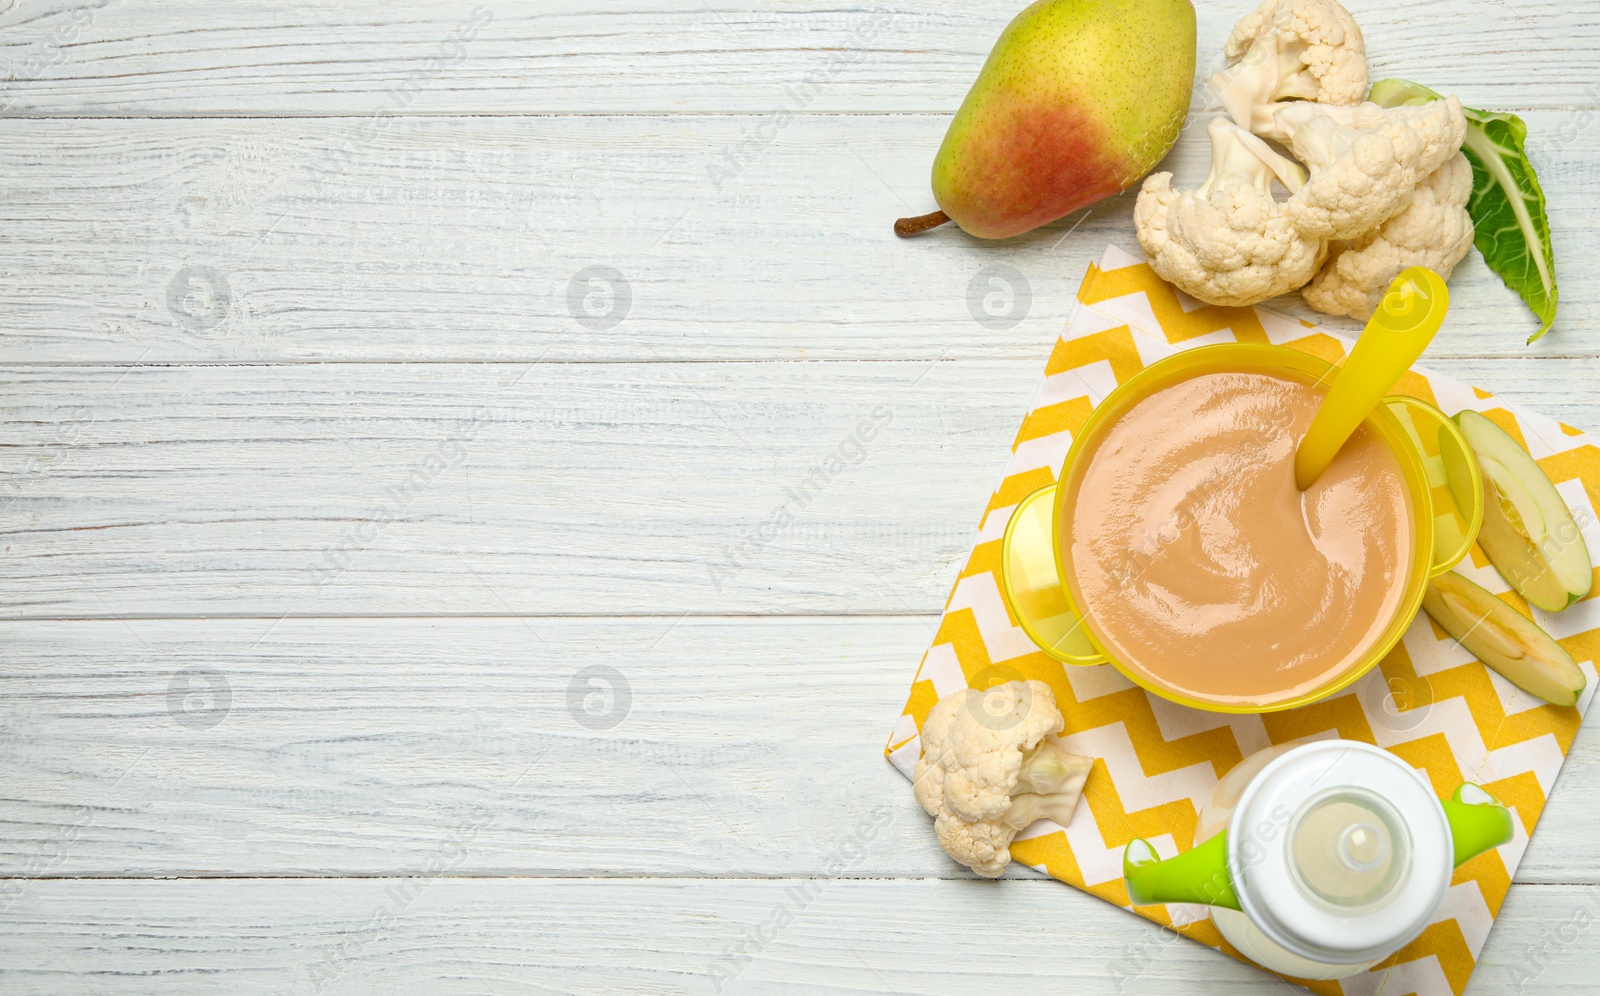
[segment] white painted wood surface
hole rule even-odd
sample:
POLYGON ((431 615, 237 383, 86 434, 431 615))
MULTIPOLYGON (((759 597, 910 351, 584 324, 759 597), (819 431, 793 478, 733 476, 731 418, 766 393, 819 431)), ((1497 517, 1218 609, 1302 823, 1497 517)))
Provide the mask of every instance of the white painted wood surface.
MULTIPOLYGON (((1135 250, 1130 192, 1022 237, 985 246, 953 229, 912 243, 893 237, 894 218, 932 208, 927 166, 947 123, 945 114, 808 114, 747 155, 749 166, 717 187, 709 173, 757 119, 730 115, 607 115, 404 119, 366 140, 361 119, 12 120, 0 122, 0 174, 7 177, 0 264, 9 278, 0 293, 9 326, 0 361, 236 362, 354 360, 481 360, 976 359, 1040 357, 1065 322, 1084 271, 1110 240, 1135 250), (1016 268, 1030 285, 1031 307, 1014 328, 990 329, 971 318, 966 288, 982 268, 997 262, 1016 268), (575 322, 567 295, 573 276, 589 266, 610 266, 627 282, 630 304, 620 325, 597 329, 575 322), (206 267, 220 274, 232 306, 213 323, 174 322, 167 292, 183 267, 206 267)), ((1596 356, 1583 332, 1600 320, 1600 292, 1583 279, 1564 282, 1558 326, 1540 345, 1525 347, 1532 317, 1473 252, 1452 277, 1453 318, 1430 356, 1596 356)), ((1532 133, 1552 139, 1537 149, 1560 261, 1581 274, 1600 199, 1600 120, 1575 109, 1526 111, 1532 133)), ((1166 163, 1186 183, 1199 183, 1210 165, 1204 129, 1189 128, 1166 163)), ((1291 295, 1276 305, 1303 317, 1318 318, 1291 295)))
MULTIPOLYGON (((894 216, 931 207, 926 169, 945 122, 1015 4, 897 0, 881 5, 696 2, 495 4, 0 1, 0 815, 0 991, 48 992, 450 992, 803 992, 922 993, 1279 991, 1280 983, 1049 881, 974 882, 942 857, 903 783, 878 754, 1079 278, 1107 241, 1133 246, 1127 196, 998 246, 946 231, 906 244, 888 234, 894 216), (768 542, 750 538, 812 468, 875 416, 883 428, 793 524, 768 542), (1014 328, 989 330, 969 314, 967 282, 996 261, 1025 274, 1032 303, 1014 328), (610 325, 568 301, 574 274, 597 265, 621 274, 629 303, 610 325), (743 966, 725 952, 814 892, 743 966), (812 94, 791 125, 747 141, 808 77, 812 94), (824 871, 866 821, 873 834, 837 881, 824 871), (737 176, 712 178, 742 141, 737 176)), ((1456 310, 1428 362, 1583 427, 1600 427, 1596 204, 1600 197, 1600 24, 1585 2, 1353 2, 1375 66, 1527 117, 1556 232, 1563 316, 1544 343, 1523 348, 1529 317, 1473 254, 1451 282, 1456 310)), ((1532 843, 1471 991, 1590 991, 1600 870, 1592 845, 1600 796, 1600 739, 1584 730, 1532 843)), ((1248 4, 1230 1, 1200 7, 1202 67, 1248 4)), ((1191 128, 1168 164, 1189 180, 1205 171, 1205 143, 1191 128)))
MULTIPOLYGON (((84 992, 152 991, 233 994, 313 992, 340 993, 682 993, 749 992, 785 996, 826 992, 873 996, 920 993, 1002 996, 1026 992, 1119 996, 1126 993, 1217 993, 1275 996, 1295 991, 1272 976, 1209 951, 1085 894, 1046 880, 987 882, 905 878, 876 880, 466 879, 438 876, 396 881, 371 879, 55 880, 29 883, 28 912, 9 915, 0 955, 15 990, 66 983, 84 992), (745 964, 724 949, 743 938, 751 955, 745 964)), ((1600 903, 1592 886, 1513 888, 1468 992, 1593 993, 1591 925, 1600 903), (1520 971, 1529 950, 1541 953, 1543 968, 1520 971)))

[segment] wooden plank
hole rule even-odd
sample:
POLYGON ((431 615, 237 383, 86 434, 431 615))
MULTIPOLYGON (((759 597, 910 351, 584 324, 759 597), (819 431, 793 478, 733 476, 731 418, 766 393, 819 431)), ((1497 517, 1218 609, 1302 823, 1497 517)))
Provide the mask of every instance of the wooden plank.
POLYGON ((303 365, 284 367, 19 368, 0 375, 14 431, 5 450, 13 508, 0 595, 7 616, 281 614, 647 614, 753 612, 930 612, 941 606, 1039 373, 1036 364, 897 364, 303 365))
MULTIPOLYGON (((351 0, 321 0, 311 7, 288 0, 249 0, 222 8, 193 0, 99 6, 76 0, 35 0, 0 13, 0 56, 11 63, 11 77, 0 93, 0 110, 27 115, 274 115, 450 113, 454 114, 727 111, 762 114, 790 106, 814 110, 951 112, 958 104, 1017 5, 965 0, 910 0, 842 8, 803 2, 637 0, 623 9, 594 0, 549 0, 536 8, 398 0, 378 10, 351 0)), ((1405 75, 1490 107, 1596 106, 1600 61, 1600 24, 1572 4, 1549 0, 1508 7, 1493 0, 1433 0, 1404 4, 1351 0, 1348 5, 1364 30, 1373 76, 1405 75)), ((1199 4, 1199 70, 1207 75, 1223 66, 1222 43, 1234 22, 1257 5, 1249 0, 1199 4)))
MULTIPOLYGON (((128 880, 37 882, 5 917, 0 943, 0 981, 29 991, 283 993, 725 993, 996 994, 1031 992, 1181 994, 1208 991, 1269 995, 1287 991, 1279 979, 1052 882, 847 881, 487 880, 432 877, 395 881, 240 880, 163 882, 128 880)), ((1523 992, 1587 994, 1593 992, 1592 928, 1600 903, 1592 887, 1520 886, 1511 890, 1467 993, 1523 992)))
MULTIPOLYGON (((907 242, 889 233, 894 217, 932 208, 926 172, 946 119, 926 116, 809 115, 750 151, 738 173, 725 173, 721 149, 749 129, 747 120, 728 116, 421 119, 398 121, 380 134, 363 133, 360 120, 0 121, 2 197, 0 362, 196 362, 371 360, 951 359, 1043 356, 1068 316, 1084 271, 1111 242, 1136 250, 1129 193, 1016 240, 983 245, 950 228, 907 242), (988 302, 993 272, 1020 274, 1027 293, 988 302)), ((1538 346, 1525 347, 1532 316, 1473 253, 1452 278, 1453 315, 1433 354, 1466 357, 1600 355, 1600 289, 1576 277, 1600 246, 1588 209, 1600 196, 1600 127, 1538 150, 1564 283, 1558 326, 1538 346)), ((1190 127, 1167 162, 1185 185, 1203 180, 1210 158, 1203 128, 1190 127)), ((1575 127, 1572 111, 1530 112, 1535 137, 1575 127)), ((1274 306, 1353 332, 1359 324, 1317 316, 1289 295, 1274 306)))
MULTIPOLYGON (((971 877, 937 850, 929 821, 881 753, 929 636, 933 619, 305 619, 0 623, 7 663, 0 675, 0 766, 8 773, 0 811, 0 874, 30 876, 402 875, 467 830, 473 845, 454 868, 461 875, 806 877, 824 868, 837 841, 863 820, 875 821, 875 835, 849 876, 971 877)), ((1583 731, 1518 873, 1518 882, 1600 882, 1600 860, 1590 845, 1600 786, 1600 734, 1583 731)))
MULTIPOLYGON (((10 618, 204 615, 499 614, 936 613, 942 607, 1042 370, 1040 361, 968 361, 935 363, 369 364, 0 368, 7 571, 0 575, 0 614, 10 618)), ((1499 360, 1440 363, 1457 375, 1491 374, 1516 397, 1579 425, 1600 425, 1592 384, 1600 361, 1499 360)))
POLYGON ((474 844, 457 868, 464 873, 527 875, 813 875, 826 866, 835 838, 888 805, 862 874, 957 875, 965 871, 944 858, 906 782, 881 756, 934 620, 911 618, 858 620, 300 620, 4 623, 0 754, 9 775, 0 811, 0 873, 12 875, 357 875, 405 873, 469 828, 474 844))

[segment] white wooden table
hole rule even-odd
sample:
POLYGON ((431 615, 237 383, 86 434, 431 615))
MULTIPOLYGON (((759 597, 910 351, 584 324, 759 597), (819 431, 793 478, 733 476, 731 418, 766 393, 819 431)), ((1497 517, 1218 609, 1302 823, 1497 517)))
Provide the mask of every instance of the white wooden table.
MULTIPOLYGON (((1005 244, 980 245, 953 230, 897 242, 890 221, 932 208, 926 171, 947 119, 1018 1, 888 0, 881 6, 781 0, 547 0, 543 4, 239 0, 0 0, 0 390, 3 551, 0 611, 0 991, 13 992, 773 993, 1280 992, 1281 983, 1058 884, 1021 873, 992 884, 958 873, 880 750, 1080 276, 1109 240, 1133 247, 1128 196, 1005 244), (888 424, 791 523, 768 526, 796 486, 874 412, 888 424), (993 262, 1019 270, 1031 291, 1014 324, 976 319, 968 281, 993 262)), ((1562 320, 1538 347, 1522 346, 1531 318, 1472 255, 1451 283, 1456 309, 1429 362, 1579 425, 1599 428, 1600 17, 1582 0, 1359 0, 1375 76, 1404 75, 1527 118, 1550 203, 1562 281, 1562 320)), ((1580 736, 1475 977, 1473 992, 1592 991, 1600 914, 1600 735, 1580 736)), ((1202 69, 1247 3, 1230 0, 1200 10, 1202 69)), ((1205 172, 1204 135, 1192 128, 1170 160, 1186 181, 1205 172)))

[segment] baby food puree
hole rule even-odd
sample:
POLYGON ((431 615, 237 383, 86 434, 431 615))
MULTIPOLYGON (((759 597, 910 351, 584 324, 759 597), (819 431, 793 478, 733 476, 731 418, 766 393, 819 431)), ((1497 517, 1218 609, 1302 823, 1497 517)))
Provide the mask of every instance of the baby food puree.
POLYGON ((1202 374, 1161 388, 1128 409, 1090 451, 1059 533, 1069 545, 1078 598, 1089 626, 1107 651, 1150 681, 1196 699, 1235 705, 1311 691, 1347 668, 1377 640, 1404 596, 1413 533, 1412 512, 1399 460, 1368 425, 1357 429, 1326 472, 1304 493, 1294 483, 1295 452, 1323 397, 1322 389, 1275 374, 1241 371, 1202 374))

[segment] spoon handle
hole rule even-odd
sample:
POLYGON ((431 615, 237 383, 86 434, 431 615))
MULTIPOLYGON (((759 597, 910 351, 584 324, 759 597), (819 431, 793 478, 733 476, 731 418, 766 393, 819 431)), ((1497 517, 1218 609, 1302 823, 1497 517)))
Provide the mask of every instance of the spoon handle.
POLYGON ((1295 465, 1296 484, 1304 491, 1326 470, 1346 440, 1423 352, 1444 321, 1449 302, 1447 285, 1437 273, 1423 267, 1410 267, 1391 283, 1379 306, 1341 366, 1334 368, 1334 381, 1297 450, 1295 465))

